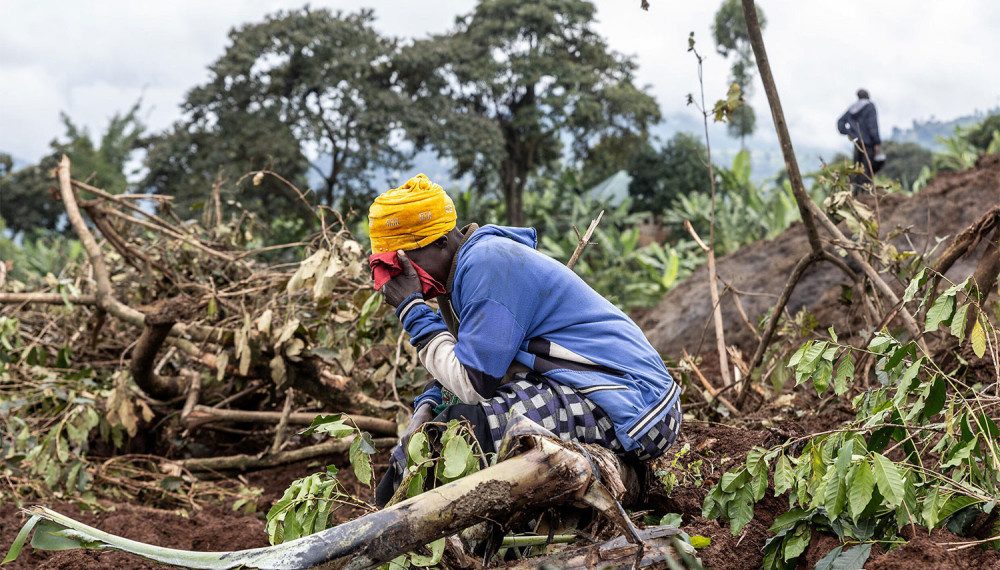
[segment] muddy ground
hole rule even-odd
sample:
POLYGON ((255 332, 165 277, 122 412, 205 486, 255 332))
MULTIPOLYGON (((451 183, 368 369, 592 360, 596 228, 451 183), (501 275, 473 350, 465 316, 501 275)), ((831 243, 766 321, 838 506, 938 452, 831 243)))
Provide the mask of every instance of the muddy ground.
MULTIPOLYGON (((929 186, 911 197, 898 194, 864 199, 879 215, 881 236, 897 236, 890 240, 900 249, 931 251, 938 240, 953 236, 981 217, 988 209, 1000 203, 1000 155, 988 155, 980 159, 978 167, 959 173, 944 173, 936 177, 929 186), (909 229, 909 237, 895 235, 900 229, 909 229)), ((721 280, 742 293, 740 298, 751 321, 756 323, 774 303, 797 261, 810 250, 802 223, 797 223, 776 238, 751 244, 718 260, 718 274, 721 280)), ((680 355, 684 349, 693 354, 700 354, 713 344, 712 329, 705 326, 710 320, 711 303, 707 292, 707 268, 703 266, 669 292, 655 308, 645 312, 639 323, 654 346, 664 355, 680 355)), ((858 323, 849 320, 854 311, 840 303, 841 285, 848 283, 843 274, 829 263, 813 264, 805 274, 789 300, 788 311, 793 314, 806 307, 819 319, 820 330, 832 325, 845 334, 858 323)), ((731 294, 726 294, 721 302, 727 343, 739 345, 745 352, 753 350, 753 337, 740 317, 731 294)), ((971 274, 980 255, 974 254, 957 262, 948 274, 960 280, 971 274)))
MULTIPOLYGON (((754 446, 769 446, 796 437, 833 428, 852 416, 845 400, 823 400, 803 392, 727 424, 686 420, 676 450, 687 444, 692 450, 679 463, 684 467, 701 460, 701 484, 687 477, 668 496, 653 481, 647 503, 633 506, 635 512, 657 517, 670 512, 682 514, 685 531, 710 537, 713 543, 699 553, 707 568, 731 569, 760 568, 768 526, 788 508, 787 499, 769 496, 756 508, 755 517, 739 536, 731 536, 727 524, 701 517, 702 501, 713 484, 754 446)), ((263 522, 264 513, 292 480, 322 469, 325 463, 313 461, 245 474, 249 484, 263 489, 257 514, 234 513, 225 505, 211 506, 192 515, 124 504, 104 504, 105 511, 84 511, 69 502, 49 502, 48 506, 111 533, 162 546, 203 551, 244 549, 268 545, 263 522)), ((902 226, 911 226, 921 248, 962 229, 1000 201, 1000 155, 983 159, 976 170, 939 176, 930 187, 910 199, 894 195, 878 200, 885 233, 902 226)), ((719 274, 740 291, 759 294, 743 296, 743 304, 754 320, 767 310, 797 259, 808 250, 803 229, 798 224, 774 240, 753 244, 719 261, 719 274)), ((705 271, 700 270, 666 296, 658 307, 648 312, 641 323, 656 347, 665 355, 679 355, 684 348, 697 355, 710 352, 709 301, 704 291, 705 271)), ((907 528, 903 533, 911 542, 887 552, 877 547, 866 567, 873 570, 1000 569, 1000 551, 977 548, 951 552, 944 543, 962 540, 949 532, 907 528)), ((808 306, 826 327, 851 313, 838 303, 842 276, 829 266, 817 266, 805 277, 788 305, 792 312, 808 306)), ((29 546, 10 568, 97 569, 139 569, 163 567, 121 553, 71 551, 55 553, 33 552, 29 546)), ((723 301, 728 341, 752 351, 752 339, 729 297, 723 301)), ((0 505, 0 548, 7 548, 25 519, 16 505, 0 505)), ((832 536, 815 536, 799 567, 809 568, 838 543, 832 536)), ((371 497, 370 490, 353 479, 349 469, 342 469, 340 480, 359 497, 371 497)), ((719 374, 709 355, 704 359, 703 372, 714 380, 719 374)), ((335 512, 337 522, 362 514, 355 509, 335 512)), ((672 453, 651 465, 652 470, 662 469, 674 458, 672 453)), ((975 262, 963 261, 953 271, 968 273, 975 262)), ((335 456, 326 461, 342 467, 348 465, 345 456, 335 456)), ((377 471, 384 470, 387 452, 380 452, 377 471)), ((690 386, 686 393, 697 394, 690 386)))
MULTIPOLYGON (((731 534, 727 524, 701 517, 701 504, 708 490, 754 446, 771 446, 787 439, 832 428, 848 417, 847 409, 830 405, 822 416, 804 415, 801 410, 816 409, 816 398, 805 396, 787 400, 783 407, 768 407, 734 425, 687 420, 676 450, 687 443, 692 449, 679 463, 683 468, 700 459, 702 484, 698 486, 686 479, 667 497, 659 491, 658 483, 650 483, 651 494, 646 502, 630 509, 654 517, 673 512, 683 516, 683 529, 690 534, 711 537, 711 545, 699 552, 706 568, 729 569, 760 568, 763 546, 769 536, 767 529, 776 517, 788 509, 787 498, 769 496, 756 508, 754 518, 737 537, 731 534)), ((133 539, 169 547, 198 550, 230 550, 267 546, 263 515, 269 505, 280 496, 288 482, 322 467, 318 462, 307 462, 246 474, 250 484, 263 488, 260 513, 253 515, 234 513, 222 506, 211 507, 187 517, 170 511, 123 505, 110 505, 107 512, 86 512, 69 503, 54 503, 53 508, 101 529, 133 539)), ((886 552, 876 547, 866 569, 946 570, 966 568, 989 569, 1000 568, 1000 551, 975 548, 950 553, 944 543, 964 540, 946 531, 936 530, 930 535, 922 528, 902 532, 912 542, 886 552)), ((29 547, 11 569, 147 569, 164 567, 120 553, 71 551, 55 553, 32 552, 29 547)), ((4 504, 0 509, 0 544, 9 545, 24 519, 16 507, 4 504)), ((839 542, 832 536, 816 535, 799 568, 810 568, 839 542)), ((359 497, 371 494, 343 469, 341 478, 359 497)), ((339 522, 361 513, 342 510, 335 515, 339 522)), ((661 458, 650 467, 655 471, 671 461, 661 458)), ((334 457, 332 463, 346 465, 345 457, 334 457)))

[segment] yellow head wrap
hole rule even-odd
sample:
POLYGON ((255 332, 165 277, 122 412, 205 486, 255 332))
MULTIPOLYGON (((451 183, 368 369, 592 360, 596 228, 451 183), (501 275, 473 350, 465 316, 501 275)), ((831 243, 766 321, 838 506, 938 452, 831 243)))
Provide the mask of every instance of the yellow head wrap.
POLYGON ((388 190, 376 198, 369 211, 369 232, 373 253, 377 254, 400 250, 412 250, 428 245, 454 229, 457 221, 454 203, 441 186, 430 181, 426 175, 418 174, 400 187, 388 190))

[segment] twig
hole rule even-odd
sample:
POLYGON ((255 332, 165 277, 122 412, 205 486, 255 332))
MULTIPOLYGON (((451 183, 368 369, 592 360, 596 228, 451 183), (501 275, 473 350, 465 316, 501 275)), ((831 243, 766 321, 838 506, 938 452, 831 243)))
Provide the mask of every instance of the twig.
POLYGON ((720 371, 725 387, 733 384, 730 372, 724 332, 724 327, 718 290, 718 280, 715 263, 714 248, 710 247, 702 241, 689 221, 685 219, 684 227, 700 247, 706 252, 709 277, 709 292, 713 307, 713 320, 715 331, 717 353, 720 363, 720 371))
MULTIPOLYGON (((186 426, 193 427, 219 421, 254 423, 279 423, 282 414, 277 412, 221 409, 200 405, 196 405, 187 419, 186 426)), ((345 420, 362 430, 385 435, 396 435, 397 427, 394 421, 374 417, 352 414, 344 414, 345 420)), ((319 412, 291 412, 288 416, 288 423, 298 425, 308 425, 316 418, 319 412)))
MULTIPOLYGON (((341 439, 333 440, 290 451, 285 451, 260 457, 253 455, 243 454, 228 456, 186 459, 176 462, 182 467, 191 471, 200 471, 260 468, 277 466, 304 460, 327 456, 348 451, 355 437, 351 436, 341 439)), ((374 438, 375 447, 382 449, 389 448, 396 444, 397 438, 374 438)))
POLYGON ((288 387, 285 393, 285 398, 282 411, 276 428, 274 437, 270 451, 271 454, 279 453, 285 440, 286 430, 294 399, 294 388, 288 387))
POLYGON ((64 295, 57 293, 28 292, 26 293, 0 293, 0 304, 28 304, 32 303, 45 304, 62 304, 67 303, 81 305, 94 305, 98 303, 95 295, 64 295))
POLYGON ((712 398, 705 398, 707 404, 711 405, 715 399, 724 405, 732 414, 736 415, 739 413, 736 407, 724 397, 720 395, 720 390, 717 390, 705 377, 689 354, 685 350, 684 358, 700 382, 712 398))
POLYGON ((602 210, 596 219, 592 220, 588 228, 582 237, 580 238, 577 246, 566 265, 568 268, 572 269, 575 265, 582 254, 584 249, 589 244, 593 234, 604 215, 604 210, 602 210))
MULTIPOLYGON (((188 385, 188 391, 185 403, 182 409, 181 416, 182 423, 187 418, 198 403, 201 391, 202 375, 197 372, 192 372, 190 381, 188 385)), ((175 350, 172 346, 170 350, 175 350)))

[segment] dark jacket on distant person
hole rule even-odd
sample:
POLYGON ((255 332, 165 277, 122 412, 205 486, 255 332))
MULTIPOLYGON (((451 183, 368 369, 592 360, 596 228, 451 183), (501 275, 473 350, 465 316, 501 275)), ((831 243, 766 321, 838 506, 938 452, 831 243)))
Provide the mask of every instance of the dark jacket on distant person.
POLYGON ((875 106, 870 99, 858 99, 838 120, 838 131, 842 134, 849 136, 852 140, 860 140, 866 149, 872 149, 877 145, 881 145, 881 139, 879 133, 877 114, 875 106))

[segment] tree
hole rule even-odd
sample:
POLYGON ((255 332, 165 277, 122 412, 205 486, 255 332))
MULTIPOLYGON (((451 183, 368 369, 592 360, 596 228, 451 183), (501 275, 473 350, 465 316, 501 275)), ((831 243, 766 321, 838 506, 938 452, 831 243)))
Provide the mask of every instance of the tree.
POLYGON ((1000 132, 1000 113, 996 113, 988 116, 981 122, 971 127, 965 138, 977 149, 982 152, 986 152, 993 140, 999 136, 996 133, 1000 132))
POLYGON ((602 140, 631 133, 644 135, 648 126, 660 118, 656 101, 633 83, 635 62, 612 51, 593 28, 595 7, 585 0, 543 0, 527 3, 516 0, 481 0, 471 14, 459 17, 454 31, 419 41, 402 50, 396 64, 406 91, 422 107, 410 123, 411 138, 420 146, 429 146, 454 161, 455 176, 474 175, 478 189, 500 193, 506 201, 509 223, 519 225, 524 221, 522 196, 529 179, 540 169, 564 159, 564 143, 569 142, 572 157, 583 161, 602 140))
POLYGON ((695 192, 704 192, 710 186, 706 166, 708 158, 705 146, 697 137, 687 133, 677 133, 658 151, 649 145, 635 156, 629 169, 632 180, 628 190, 634 201, 634 209, 640 211, 648 211, 658 214, 667 209, 678 196, 695 192))
MULTIPOLYGON (((740 0, 724 0, 714 17, 713 34, 718 53, 724 57, 733 56, 729 81, 738 85, 744 98, 748 98, 752 91, 754 74, 756 68, 745 19, 740 0)), ((756 116, 752 107, 746 103, 736 108, 730 117, 727 128, 731 136, 741 138, 741 145, 745 138, 754 132, 756 124, 756 116)), ((757 11, 762 28, 767 25, 762 11, 758 6, 757 11)))
MULTIPOLYGON (((380 35, 372 26, 375 17, 369 9, 348 15, 306 8, 268 15, 263 22, 248 24, 230 31, 230 44, 223 55, 210 66, 210 81, 190 91, 183 106, 186 118, 155 143, 147 162, 150 169, 149 185, 156 190, 173 194, 188 204, 207 196, 212 183, 222 174, 231 178, 252 170, 268 168, 302 184, 309 168, 314 172, 316 201, 346 210, 364 203, 374 190, 372 183, 376 171, 407 166, 408 153, 398 145, 401 121, 406 113, 405 101, 392 84, 391 57, 396 49, 395 41, 380 35), (305 156, 314 153, 320 157, 313 164, 305 156)), ((247 185, 240 192, 269 213, 274 211, 272 202, 290 200, 288 190, 272 184, 247 185)))
POLYGON ((906 189, 911 188, 913 183, 919 176, 924 167, 931 167, 933 163, 933 152, 918 144, 905 142, 886 141, 881 145, 886 156, 886 164, 879 174, 897 180, 906 189))
POLYGON ((117 113, 110 119, 107 127, 96 143, 87 129, 79 126, 63 113, 61 118, 66 132, 63 139, 55 139, 49 144, 52 151, 36 164, 13 170, 13 161, 6 161, 0 171, 0 212, 8 229, 16 234, 58 229, 63 210, 62 205, 52 197, 50 190, 55 184, 51 174, 63 154, 70 156, 78 168, 79 179, 112 193, 122 193, 127 189, 126 164, 133 152, 139 148, 141 136, 145 128, 139 117, 140 101, 125 113, 117 113))

